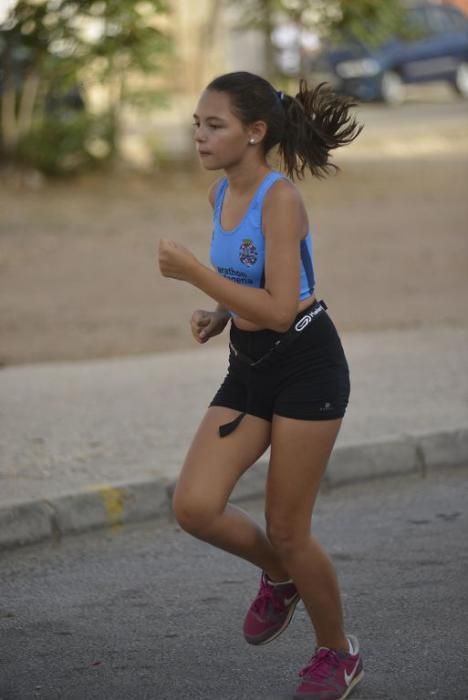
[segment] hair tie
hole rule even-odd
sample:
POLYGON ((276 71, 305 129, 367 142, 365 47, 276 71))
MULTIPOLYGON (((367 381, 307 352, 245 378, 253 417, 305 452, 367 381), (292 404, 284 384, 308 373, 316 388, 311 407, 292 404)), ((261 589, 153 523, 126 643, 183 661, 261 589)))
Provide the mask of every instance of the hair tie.
POLYGON ((275 91, 277 96, 279 99, 282 104, 283 102, 283 98, 284 100, 285 94, 281 91, 275 91))

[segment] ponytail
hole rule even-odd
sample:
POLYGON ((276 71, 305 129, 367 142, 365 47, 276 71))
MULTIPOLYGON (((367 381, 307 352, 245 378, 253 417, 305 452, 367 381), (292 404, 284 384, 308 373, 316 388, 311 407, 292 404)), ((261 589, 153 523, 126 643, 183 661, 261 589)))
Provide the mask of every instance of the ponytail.
POLYGON ((351 99, 338 96, 329 89, 325 83, 321 83, 315 89, 309 90, 306 80, 300 80, 299 91, 295 97, 281 93, 281 99, 286 115, 285 129, 279 144, 279 151, 284 169, 291 179, 303 179, 305 171, 308 168, 313 176, 321 178, 340 168, 330 161, 330 151, 350 143, 359 135, 363 128, 349 113, 350 108, 356 106, 351 99))
POLYGON ((311 91, 304 80, 300 81, 298 94, 294 97, 276 91, 268 81, 261 77, 245 71, 223 74, 216 78, 207 86, 207 90, 213 90, 227 93, 230 97, 232 110, 245 126, 260 119, 267 124, 267 131, 263 143, 265 154, 278 145, 283 168, 291 179, 302 179, 307 168, 313 176, 320 178, 340 169, 330 161, 330 151, 352 142, 363 129, 350 114, 348 110, 356 104, 350 99, 336 95, 323 82, 311 91))

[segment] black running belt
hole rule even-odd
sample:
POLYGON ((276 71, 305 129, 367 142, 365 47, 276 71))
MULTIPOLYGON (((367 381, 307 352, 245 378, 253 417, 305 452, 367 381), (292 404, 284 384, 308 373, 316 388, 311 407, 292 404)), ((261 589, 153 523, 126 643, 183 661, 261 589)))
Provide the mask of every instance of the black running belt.
MULTIPOLYGON (((274 360, 277 355, 282 353, 299 337, 301 332, 320 314, 328 308, 324 301, 315 301, 302 312, 300 318, 294 322, 287 332, 282 335, 265 354, 256 360, 254 360, 238 350, 230 341, 229 345, 231 350, 239 361, 248 369, 254 370, 260 366, 264 367, 274 360)), ((248 411, 253 391, 249 384, 247 394, 245 411, 240 414, 232 421, 219 426, 219 433, 220 437, 224 437, 232 433, 238 426, 248 411)))
MULTIPOLYGON (((219 426, 219 434, 221 438, 226 436, 232 433, 238 426, 246 414, 246 411, 237 416, 234 420, 228 423, 219 426)), ((247 399, 247 404, 249 403, 247 399)))

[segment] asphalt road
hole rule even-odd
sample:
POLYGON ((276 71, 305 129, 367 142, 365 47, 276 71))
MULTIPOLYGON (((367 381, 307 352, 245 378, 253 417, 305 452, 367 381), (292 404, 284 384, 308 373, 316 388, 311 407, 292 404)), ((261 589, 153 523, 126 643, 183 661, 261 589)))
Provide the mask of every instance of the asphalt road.
MULTIPOLYGON (((288 632, 270 645, 257 649, 244 644, 241 632, 242 618, 259 581, 257 571, 250 565, 189 537, 174 525, 150 523, 109 532, 84 535, 51 545, 27 548, 2 555, 0 563, 0 700, 193 700, 287 700, 296 686, 298 670, 306 663, 314 648, 309 619, 300 605, 288 632)), ((468 646, 468 567, 467 536, 468 468, 419 477, 395 478, 347 487, 321 494, 316 510, 315 530, 337 564, 349 630, 359 636, 364 656, 366 676, 352 697, 361 700, 466 700, 468 696, 466 653, 468 646)), ((246 507, 262 519, 262 503, 249 503, 246 507)))

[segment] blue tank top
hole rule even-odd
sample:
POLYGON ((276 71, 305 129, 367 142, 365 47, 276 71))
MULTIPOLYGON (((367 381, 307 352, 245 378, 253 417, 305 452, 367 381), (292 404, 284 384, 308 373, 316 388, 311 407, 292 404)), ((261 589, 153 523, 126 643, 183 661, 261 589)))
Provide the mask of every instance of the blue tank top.
MULTIPOLYGON (((228 279, 250 287, 263 288, 265 283, 264 265, 265 261, 265 244, 262 228, 262 209, 265 196, 272 185, 280 179, 288 179, 280 172, 270 172, 264 179, 256 191, 241 222, 234 229, 227 231, 221 226, 221 214, 225 193, 228 186, 227 178, 223 178, 217 187, 213 217, 213 230, 210 253, 211 263, 218 273, 228 279)), ((311 234, 309 230, 305 239, 300 241, 301 270, 300 275, 300 301, 314 294, 315 278, 313 264, 313 251, 311 234)), ((237 315, 231 311, 231 315, 237 315)))

